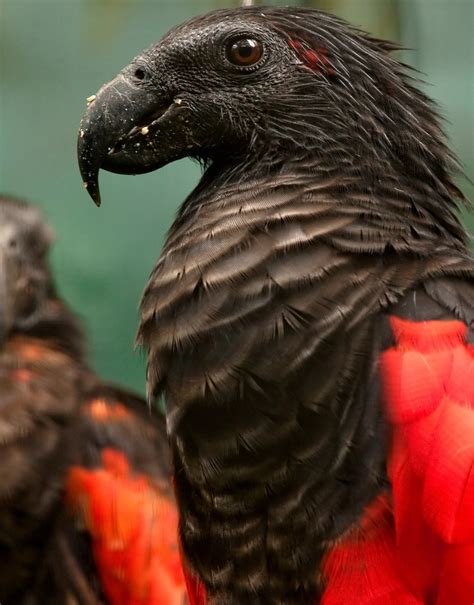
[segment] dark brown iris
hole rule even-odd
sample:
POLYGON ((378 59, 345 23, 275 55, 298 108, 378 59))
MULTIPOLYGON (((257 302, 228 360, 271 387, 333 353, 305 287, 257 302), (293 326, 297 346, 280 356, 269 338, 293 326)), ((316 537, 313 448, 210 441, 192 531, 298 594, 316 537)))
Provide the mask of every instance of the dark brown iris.
POLYGON ((244 38, 235 40, 229 45, 227 53, 228 60, 232 63, 238 66, 250 66, 258 62, 262 56, 263 52, 263 46, 259 41, 249 38, 244 38))

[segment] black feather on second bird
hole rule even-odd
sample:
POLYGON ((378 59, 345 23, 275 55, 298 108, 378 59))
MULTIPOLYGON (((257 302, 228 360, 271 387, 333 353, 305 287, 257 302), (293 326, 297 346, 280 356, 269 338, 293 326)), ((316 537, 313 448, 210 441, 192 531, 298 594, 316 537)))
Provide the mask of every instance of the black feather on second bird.
POLYGON ((96 605, 108 603, 92 547, 93 536, 80 517, 66 505, 65 495, 68 472, 72 466, 93 470, 102 468, 102 453, 109 447, 119 452, 127 459, 133 473, 147 478, 169 492, 170 461, 164 421, 161 415, 152 412, 139 397, 121 388, 103 383, 87 365, 84 353, 84 338, 77 319, 57 294, 47 258, 53 235, 36 208, 21 200, 0 195, 0 602, 4 605, 96 605), (128 411, 126 422, 114 420, 112 411, 117 404, 128 411), (90 408, 94 403, 100 406, 103 418, 92 414, 90 408))

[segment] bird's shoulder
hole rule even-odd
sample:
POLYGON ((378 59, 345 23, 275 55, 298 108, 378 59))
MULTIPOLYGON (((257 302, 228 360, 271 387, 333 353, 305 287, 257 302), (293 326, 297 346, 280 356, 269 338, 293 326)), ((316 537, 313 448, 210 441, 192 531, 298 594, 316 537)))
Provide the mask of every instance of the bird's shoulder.
POLYGON ((473 540, 472 504, 474 500, 474 483, 472 473, 474 462, 474 361, 473 333, 474 319, 474 280, 472 274, 472 262, 467 256, 458 267, 445 263, 435 275, 408 293, 391 311, 389 318, 393 341, 380 357, 380 369, 383 392, 383 405, 389 428, 391 446, 388 458, 388 473, 392 488, 393 515, 397 529, 397 544, 396 557, 402 580, 418 594, 422 594, 427 586, 436 586, 438 595, 449 595, 447 602, 467 603, 474 593, 473 540))
POLYGON ((185 593, 178 543, 178 516, 171 485, 171 467, 164 419, 159 412, 150 408, 140 397, 123 389, 97 382, 84 393, 72 439, 77 440, 76 457, 68 470, 65 488, 65 525, 68 529, 66 547, 75 563, 69 570, 72 583, 79 570, 88 578, 94 577, 87 571, 91 558, 103 592, 111 603, 168 603, 172 605, 182 605, 185 593), (90 544, 90 552, 84 558, 84 550, 77 546, 85 543, 90 544))
POLYGON ((33 592, 37 589, 36 583, 45 567, 41 549, 49 547, 54 530, 56 513, 61 502, 62 486, 68 463, 70 451, 67 440, 67 432, 74 422, 80 403, 80 388, 82 369, 70 355, 45 340, 24 335, 14 335, 6 341, 0 351, 0 469, 2 477, 0 488, 0 600, 5 603, 16 602, 30 584, 33 592))

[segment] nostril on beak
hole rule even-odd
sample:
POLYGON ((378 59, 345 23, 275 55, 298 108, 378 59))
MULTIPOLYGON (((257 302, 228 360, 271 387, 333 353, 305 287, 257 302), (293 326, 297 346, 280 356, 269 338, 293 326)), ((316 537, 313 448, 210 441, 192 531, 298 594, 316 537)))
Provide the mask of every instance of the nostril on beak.
POLYGON ((149 76, 147 71, 142 67, 138 67, 135 71, 134 74, 135 78, 136 78, 139 80, 145 80, 149 79, 149 76))

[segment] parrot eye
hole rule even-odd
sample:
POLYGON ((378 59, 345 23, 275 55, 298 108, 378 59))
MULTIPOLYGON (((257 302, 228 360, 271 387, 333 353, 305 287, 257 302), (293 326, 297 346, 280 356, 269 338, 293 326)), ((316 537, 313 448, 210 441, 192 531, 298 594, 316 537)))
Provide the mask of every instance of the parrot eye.
POLYGON ((257 40, 249 38, 242 38, 238 39, 234 39, 228 44, 226 54, 228 61, 234 65, 241 67, 246 67, 255 65, 263 56, 263 46, 261 42, 257 40))

